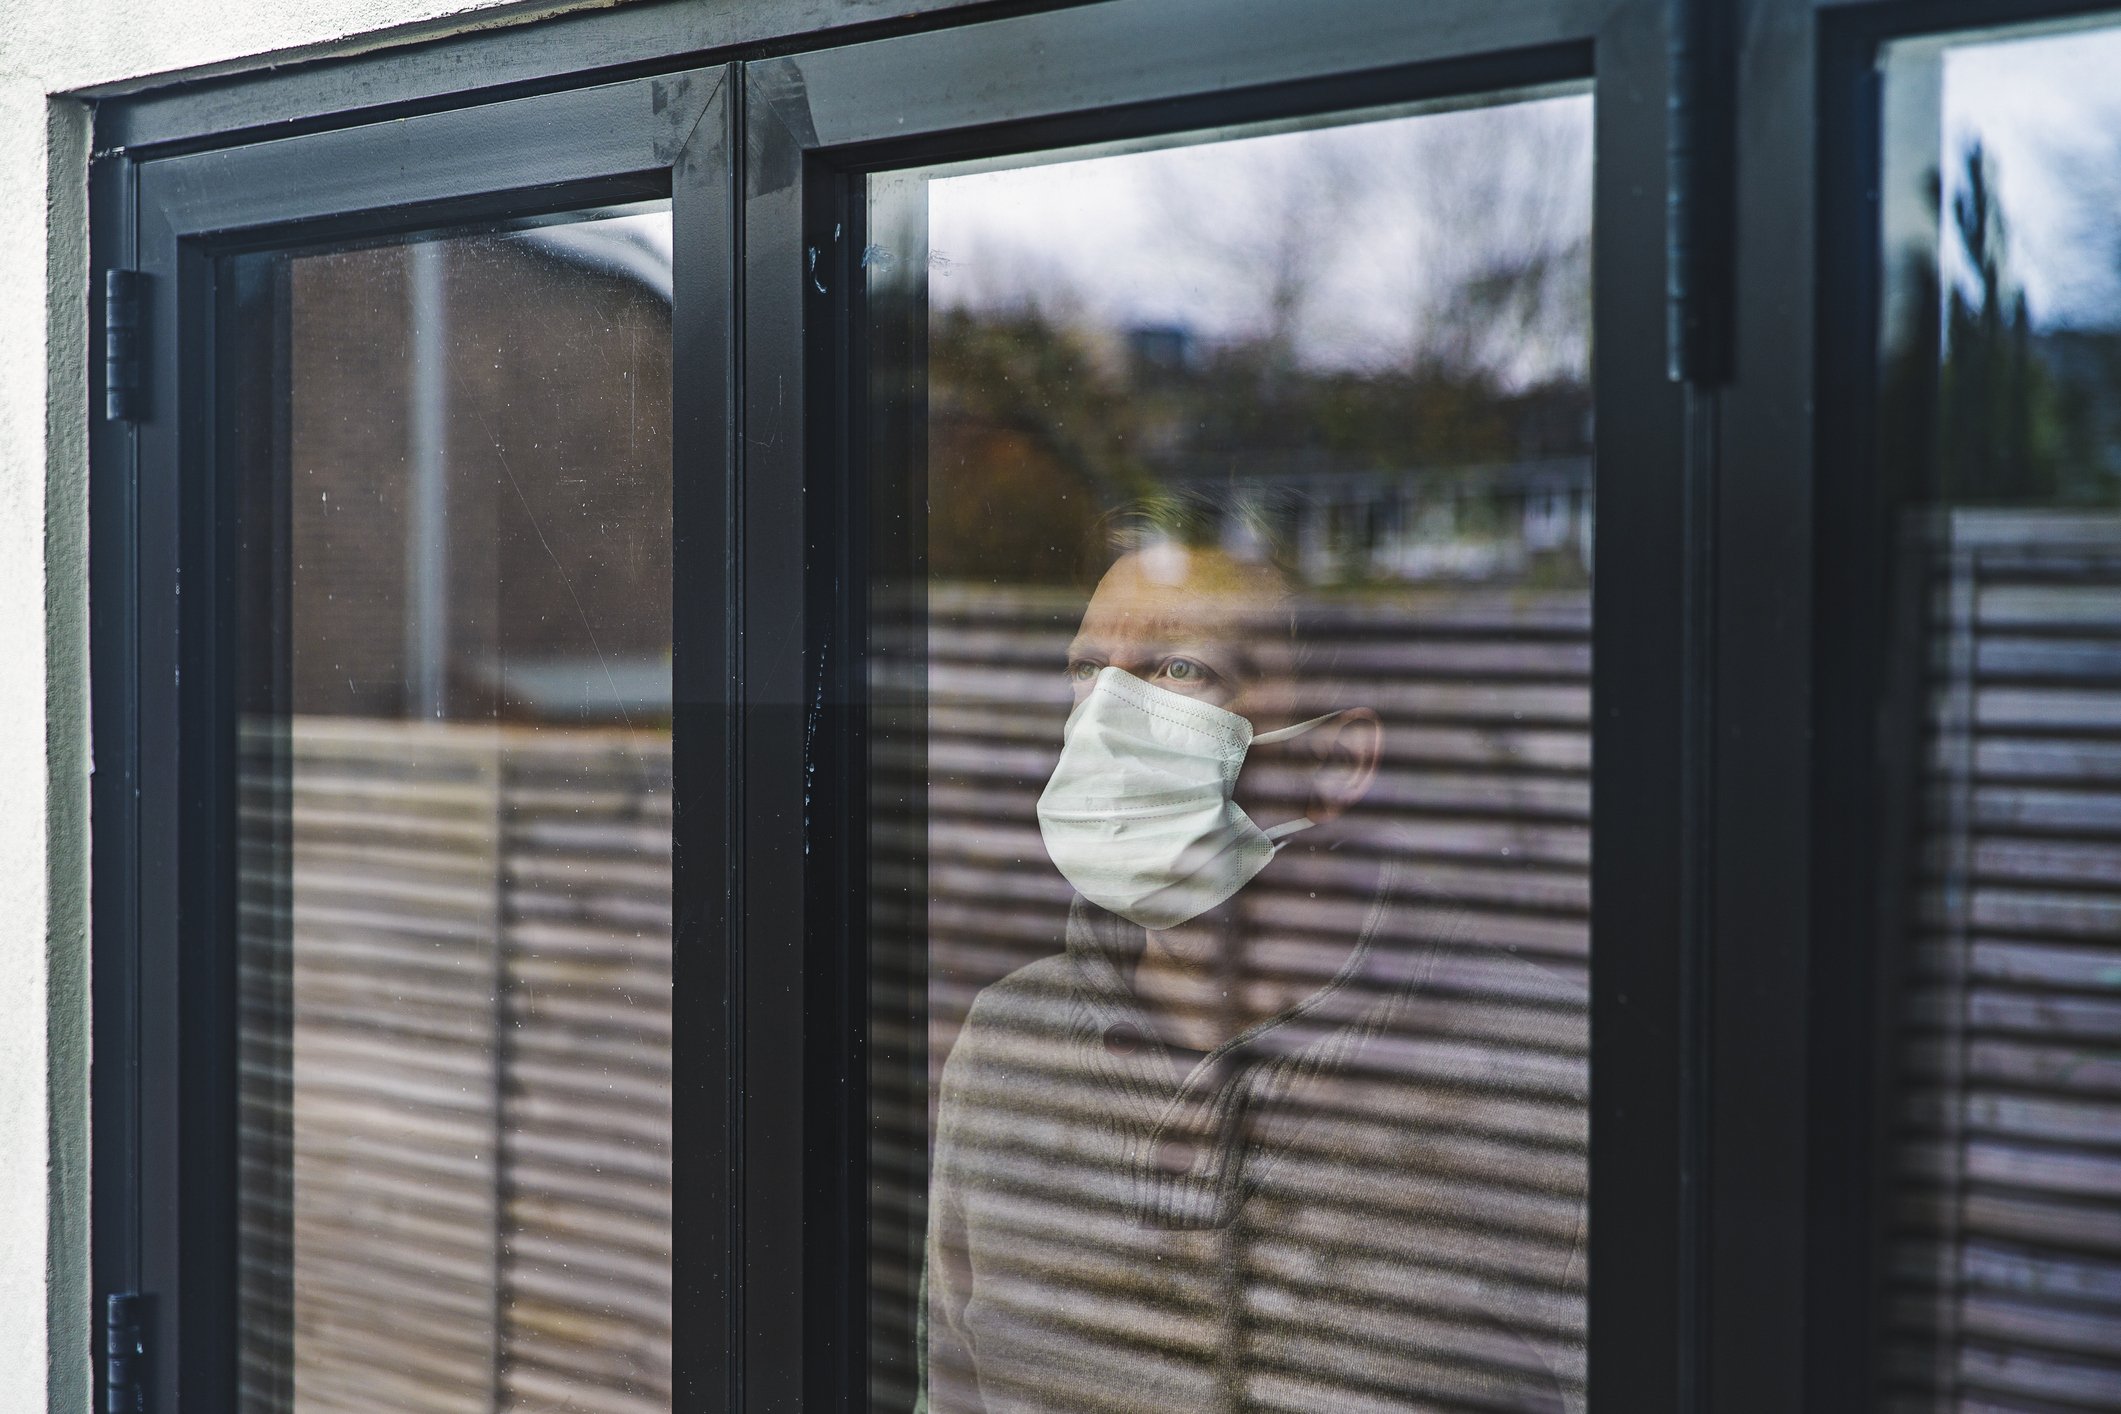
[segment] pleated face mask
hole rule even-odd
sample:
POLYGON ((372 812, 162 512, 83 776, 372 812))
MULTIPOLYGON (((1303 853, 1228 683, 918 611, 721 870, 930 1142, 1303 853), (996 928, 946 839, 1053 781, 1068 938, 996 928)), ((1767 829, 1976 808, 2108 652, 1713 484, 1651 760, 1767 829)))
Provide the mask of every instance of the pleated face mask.
POLYGON ((1338 712, 1256 736, 1247 718, 1151 684, 1108 665, 1068 718, 1060 760, 1037 806, 1042 836, 1055 866, 1086 900, 1148 929, 1165 929, 1199 916, 1233 896, 1269 863, 1289 837, 1313 823, 1304 817, 1262 830, 1233 800, 1234 787, 1250 746, 1293 738, 1332 719, 1338 712))

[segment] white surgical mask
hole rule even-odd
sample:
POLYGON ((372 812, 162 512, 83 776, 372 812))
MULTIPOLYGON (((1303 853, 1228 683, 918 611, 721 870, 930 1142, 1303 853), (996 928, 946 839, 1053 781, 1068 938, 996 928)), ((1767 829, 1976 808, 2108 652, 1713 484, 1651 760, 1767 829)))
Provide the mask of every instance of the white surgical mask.
POLYGON ((1060 760, 1037 806, 1042 836, 1056 867, 1086 900, 1148 929, 1166 929, 1198 916, 1231 897, 1263 869, 1291 835, 1313 824, 1304 817, 1262 830, 1231 798, 1250 744, 1287 740, 1331 720, 1338 712, 1256 736, 1247 718, 1148 683, 1108 665, 1068 718, 1060 760))

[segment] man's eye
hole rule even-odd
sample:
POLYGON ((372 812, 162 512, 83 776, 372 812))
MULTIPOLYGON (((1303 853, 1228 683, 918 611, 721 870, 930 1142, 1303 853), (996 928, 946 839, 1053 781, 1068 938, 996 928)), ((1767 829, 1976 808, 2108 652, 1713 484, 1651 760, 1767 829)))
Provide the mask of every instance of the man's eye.
POLYGON ((1191 660, 1180 658, 1173 658, 1164 663, 1164 672, 1172 681, 1197 683, 1207 680, 1211 675, 1205 667, 1191 660))
POLYGON ((1070 663, 1066 673, 1072 682, 1085 683, 1095 678, 1100 669, 1097 663, 1087 660, 1077 660, 1070 663))

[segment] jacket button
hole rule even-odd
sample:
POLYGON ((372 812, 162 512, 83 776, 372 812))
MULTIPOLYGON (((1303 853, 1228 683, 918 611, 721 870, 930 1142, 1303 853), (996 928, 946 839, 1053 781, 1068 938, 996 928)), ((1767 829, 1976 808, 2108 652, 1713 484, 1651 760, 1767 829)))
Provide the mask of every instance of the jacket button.
POLYGON ((1154 1155, 1155 1165, 1165 1173, 1177 1176, 1185 1175, 1191 1171, 1198 1153, 1197 1145, 1189 1139, 1165 1139, 1157 1145, 1154 1155))
POLYGON ((1120 1023, 1107 1029, 1102 1037, 1105 1050, 1114 1057, 1128 1057, 1140 1050, 1145 1039, 1142 1032, 1132 1024, 1120 1023))

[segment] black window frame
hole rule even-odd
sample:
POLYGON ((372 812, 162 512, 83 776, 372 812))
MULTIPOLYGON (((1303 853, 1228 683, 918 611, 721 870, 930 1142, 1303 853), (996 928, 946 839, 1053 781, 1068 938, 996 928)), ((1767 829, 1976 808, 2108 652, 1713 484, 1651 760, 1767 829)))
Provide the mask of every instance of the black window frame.
MULTIPOLYGON (((1892 1095, 1880 1048, 1889 958, 1877 915, 1884 766, 1866 714, 1879 689, 1885 497, 1872 464, 1877 46, 1891 39, 2114 11, 2113 0, 911 0, 648 1, 360 55, 97 94, 90 267, 146 270, 148 406, 139 424, 91 420, 91 606, 94 742, 94 1289, 160 1296, 160 1398, 173 1410, 178 1376, 206 1380, 227 1351, 175 1334, 175 1314, 225 1299, 206 1259, 233 1187, 201 1087, 231 1063, 209 957, 179 948, 181 882, 214 840, 215 694, 210 396, 202 395, 203 251, 276 235, 406 230, 513 210, 566 159, 678 202, 677 403, 679 1194, 673 1239, 681 1329, 721 1334, 678 1340, 678 1409, 852 1407, 859 1387, 853 1256, 861 1201, 857 974, 838 966, 860 931, 862 740, 860 578, 852 254, 861 211, 849 175, 886 164, 1059 145, 1577 76, 1597 83, 1598 610, 1594 659, 1592 1409, 1760 1411, 1867 1408, 1875 1297, 1879 1120, 1892 1095), (714 76, 691 125, 605 128, 556 118, 594 94, 681 74, 714 76), (490 161, 426 179, 403 156, 442 153, 479 131, 490 161), (1668 378, 1666 316, 1701 343, 1668 378), (833 277, 819 296, 799 278, 812 245, 833 277), (298 181, 273 176, 272 156, 308 145, 298 181), (818 767, 806 865, 801 780, 818 767), (949 81, 1001 70, 1008 86, 949 81)), ((218 1409, 211 1382, 185 1390, 189 1409, 218 1409)))
POLYGON ((1593 641, 1593 812, 1652 823, 1592 844, 1592 1038, 1591 1397, 1597 1408, 1650 1411, 1685 1407, 1666 1353, 1681 1347, 1681 954, 1677 878, 1682 689, 1682 426, 1662 342, 1623 336, 1643 308, 1662 310, 1664 108, 1629 99, 1633 83, 1662 74, 1661 12, 1651 5, 1411 8, 1393 1, 1286 9, 1217 31, 1208 23, 1221 7, 1198 0, 1120 0, 1100 6, 749 61, 745 67, 744 351, 746 424, 773 430, 743 437, 747 603, 766 609, 740 636, 752 646, 784 642, 791 610, 779 588, 802 576, 801 657, 776 651, 745 672, 747 782, 815 782, 806 852, 800 801, 746 817, 744 916, 803 928, 803 957, 755 949, 747 961, 745 1066, 751 1075, 745 1125, 748 1387, 770 1407, 850 1408, 860 1385, 861 1290, 844 1254, 859 1244, 867 1195, 859 1031, 866 1002, 859 941, 864 911, 864 605, 866 520, 859 254, 867 245, 861 175, 871 170, 1483 93, 1580 78, 1597 84, 1593 287, 1599 517, 1593 641), (1038 53, 1003 94, 934 82, 938 75, 987 73, 1038 53), (813 730, 802 704, 824 703, 813 730))
MULTIPOLYGON (((220 258, 231 253, 505 221, 612 203, 667 198, 678 231, 673 254, 673 376, 692 392, 673 411, 673 605, 682 651, 673 656, 676 935, 700 940, 673 953, 674 994, 686 999, 724 995, 729 958, 723 953, 729 721, 725 572, 729 559, 728 289, 729 68, 708 66, 242 145, 97 165, 94 188, 127 217, 97 228, 145 279, 141 326, 150 385, 138 420, 96 428, 91 489, 93 727, 101 756, 93 790, 95 867, 92 1275, 95 1292, 146 1294, 151 1408, 213 1410, 235 1407, 236 1150, 234 792, 237 608, 234 475, 219 464, 214 317, 220 258)), ((726 1227, 696 1219, 725 1207, 727 1155, 716 1145, 675 1143, 673 1185, 688 1196, 672 1234, 675 1313, 700 1330, 724 1327, 726 1227)), ((723 1018, 713 1005, 695 1006, 673 1045, 673 1136, 717 1134, 726 1100, 723 1018)), ((674 1379, 705 1384, 701 1347, 678 1344, 674 1379)))
MULTIPOLYGON (((1896 526, 1920 493, 1883 449, 1880 322, 1886 275, 1882 210, 1885 149, 1882 60, 1889 45, 1911 39, 1978 42, 2045 25, 2121 20, 2116 0, 1813 0, 1814 23, 1784 35, 1774 48, 1801 77, 1778 85, 1776 104, 1785 121, 1803 121, 1812 140, 1786 158, 1788 188, 1804 193, 1809 301, 1764 343, 1813 393, 1803 449, 1811 469, 1810 612, 1809 904, 1804 955, 1777 968, 1780 986, 1802 1006, 1801 1054, 1809 1075, 1803 1099, 1803 1230, 1785 1229, 1806 1255, 1791 1301, 1805 1313, 1802 1333, 1789 1341, 1805 1358, 1787 1386, 1811 1408, 1856 1414, 1874 1407, 1881 1371, 1893 1133, 1904 1062, 1896 1047, 1905 1013, 1898 993, 1909 958, 1908 848, 1918 798, 1909 726, 1923 645, 1894 638, 1907 602, 1910 565, 1896 526)), ((1755 263, 1763 299, 1769 282, 1764 261, 1755 263)))

